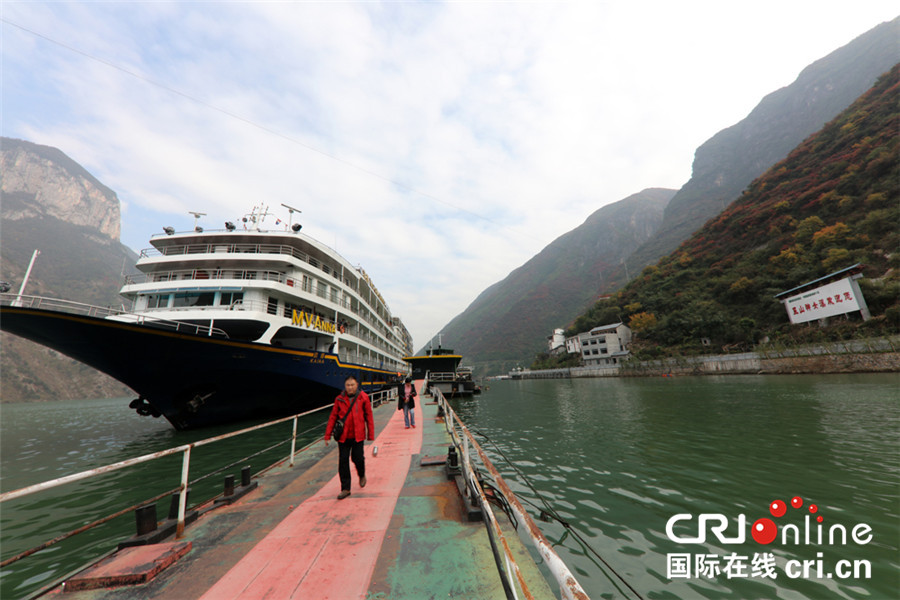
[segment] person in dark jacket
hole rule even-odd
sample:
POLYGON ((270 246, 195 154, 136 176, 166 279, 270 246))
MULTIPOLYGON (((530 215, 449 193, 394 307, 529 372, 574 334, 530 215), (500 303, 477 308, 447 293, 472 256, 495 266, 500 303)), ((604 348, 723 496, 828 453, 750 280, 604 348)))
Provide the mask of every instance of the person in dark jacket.
POLYGON ((364 453, 364 440, 374 441, 374 419, 370 400, 367 394, 359 388, 358 380, 352 375, 345 379, 345 390, 335 400, 325 432, 325 444, 329 443, 336 422, 346 416, 343 432, 338 439, 339 453, 339 464, 338 469, 341 486, 341 491, 337 498, 342 500, 351 494, 351 476, 349 462, 351 458, 356 468, 361 488, 367 486, 364 453))
POLYGON ((411 425, 415 429, 415 424, 414 411, 415 403, 414 399, 417 395, 415 387, 412 383, 411 378, 406 378, 404 382, 398 386, 398 410, 404 410, 405 429, 409 429, 411 425))

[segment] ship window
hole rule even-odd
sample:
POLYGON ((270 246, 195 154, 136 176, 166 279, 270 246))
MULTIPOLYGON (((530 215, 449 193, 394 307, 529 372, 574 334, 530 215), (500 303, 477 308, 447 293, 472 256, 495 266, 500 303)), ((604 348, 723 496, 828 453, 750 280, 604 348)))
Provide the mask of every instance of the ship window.
POLYGON ((298 315, 303 311, 303 307, 299 305, 291 303, 285 302, 283 312, 283 316, 287 318, 293 318, 293 311, 297 311, 298 315))
POLYGON ((232 305, 236 302, 239 302, 243 300, 243 292, 222 292, 221 295, 220 305, 232 305))
POLYGON ((206 306, 210 306, 214 304, 215 293, 211 292, 191 292, 189 293, 178 293, 174 294, 174 300, 173 307, 179 307, 206 306))
POLYGON ((147 309, 160 308, 164 308, 168 306, 169 294, 151 294, 147 296, 148 302, 147 309))
POLYGON ((277 315, 278 302, 276 298, 269 296, 267 309, 267 313, 273 315, 277 315))

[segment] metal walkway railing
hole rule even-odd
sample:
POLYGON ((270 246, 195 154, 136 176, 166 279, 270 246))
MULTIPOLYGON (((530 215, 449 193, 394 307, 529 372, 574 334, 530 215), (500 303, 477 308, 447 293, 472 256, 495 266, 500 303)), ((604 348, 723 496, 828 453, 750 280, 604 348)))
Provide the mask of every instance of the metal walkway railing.
MULTIPOLYGON (((526 525, 527 534, 556 580, 564 600, 588 600, 588 596, 573 575, 516 497, 470 432, 450 406, 443 394, 436 386, 431 386, 431 393, 444 411, 446 428, 455 446, 461 449, 461 468, 470 495, 474 496, 486 518, 489 534, 502 544, 506 569, 500 575, 505 578, 504 587, 512 598, 519 598, 519 590, 526 599, 533 598, 515 561, 508 543, 492 510, 479 479, 474 462, 474 454, 480 459, 481 465, 491 476, 496 486, 505 497, 516 518, 526 525)), ((428 389, 428 377, 422 389, 428 389)))
MULTIPOLYGON (((292 434, 290 438, 291 448, 287 458, 289 465, 293 468, 295 455, 322 440, 317 439, 300 450, 296 451, 297 426, 299 418, 332 408, 333 403, 319 408, 229 433, 107 465, 0 494, 0 503, 19 498, 74 482, 83 480, 179 453, 183 455, 180 485, 153 498, 122 510, 46 542, 0 562, 0 569, 48 547, 149 503, 175 493, 179 494, 176 539, 184 536, 187 495, 184 491, 188 489, 190 468, 191 451, 196 448, 270 427, 277 424, 293 421, 292 434)), ((394 386, 390 388, 369 394, 373 407, 396 398, 397 390, 394 386)))

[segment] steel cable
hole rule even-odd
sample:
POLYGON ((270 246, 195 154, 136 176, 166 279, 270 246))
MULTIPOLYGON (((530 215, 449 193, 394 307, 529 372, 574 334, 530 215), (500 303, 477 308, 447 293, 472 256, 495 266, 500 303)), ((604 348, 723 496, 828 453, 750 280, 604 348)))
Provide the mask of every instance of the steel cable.
POLYGON ((561 517, 545 498, 532 484, 528 478, 488 435, 469 426, 470 430, 487 440, 504 460, 519 476, 525 484, 543 504, 546 511, 527 499, 524 499, 526 503, 560 523, 573 537, 579 541, 583 548, 593 554, 638 598, 643 600, 643 596, 636 590, 588 543, 569 521, 561 517))

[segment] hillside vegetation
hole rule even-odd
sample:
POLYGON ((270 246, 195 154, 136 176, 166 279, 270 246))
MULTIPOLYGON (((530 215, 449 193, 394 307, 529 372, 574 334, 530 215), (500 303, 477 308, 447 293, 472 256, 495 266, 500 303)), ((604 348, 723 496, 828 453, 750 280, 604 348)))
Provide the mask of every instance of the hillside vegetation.
MULTIPOLYGON (((633 277, 674 250, 741 195, 742 191, 811 135, 841 113, 895 63, 900 53, 900 17, 875 27, 803 69, 794 82, 765 96, 744 119, 717 133, 696 149, 690 180, 667 201, 660 221, 654 214, 655 228, 651 234, 632 246, 633 237, 610 252, 587 254, 577 250, 562 258, 559 250, 570 251, 574 248, 552 248, 568 237, 563 236, 508 276, 481 293, 472 304, 441 329, 445 342, 464 355, 466 364, 474 365, 478 372, 500 372, 527 361, 544 346, 553 328, 567 326, 600 295, 618 291, 633 277)), ((571 231, 583 237, 578 245, 588 249, 594 236, 597 249, 615 234, 622 221, 608 231, 583 227, 571 231)), ((626 318, 632 314, 620 309, 607 314, 625 313, 626 318)), ((642 220, 645 214, 636 213, 637 220, 642 220)))
POLYGON ((900 280, 897 250, 900 245, 900 158, 898 152, 900 68, 898 64, 852 105, 750 185, 739 198, 658 264, 645 267, 641 275, 610 299, 596 303, 591 310, 577 319, 569 334, 619 320, 629 323, 637 333, 638 357, 703 350, 701 338, 709 338, 712 350, 747 349, 765 337, 789 343, 895 333, 900 325, 900 280), (874 319, 862 324, 858 313, 831 319, 828 327, 820 328, 817 323, 790 326, 785 310, 774 295, 856 263, 865 265, 860 285, 874 319))
MULTIPOLYGON (((900 53, 900 17, 879 25, 806 67, 792 84, 766 95, 746 118, 716 134, 696 149, 691 178, 678 192, 668 205, 659 232, 625 261, 632 274, 672 252, 707 221, 717 215, 740 194, 751 182, 787 156, 800 143, 832 120, 872 86, 878 77, 892 67, 900 53)), ((616 285, 604 291, 615 291, 626 282, 622 272, 609 274, 616 285)))

